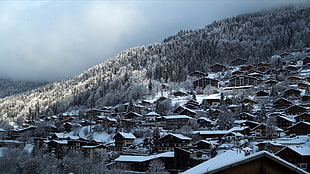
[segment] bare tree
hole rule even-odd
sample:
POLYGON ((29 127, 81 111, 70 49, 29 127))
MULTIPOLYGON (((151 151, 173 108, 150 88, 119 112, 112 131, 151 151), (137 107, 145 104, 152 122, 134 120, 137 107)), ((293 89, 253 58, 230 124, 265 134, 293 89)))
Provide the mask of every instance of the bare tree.
POLYGON ((168 174, 168 172, 165 168, 165 164, 159 159, 154 159, 156 160, 152 160, 149 164, 148 170, 145 172, 148 174, 168 174))

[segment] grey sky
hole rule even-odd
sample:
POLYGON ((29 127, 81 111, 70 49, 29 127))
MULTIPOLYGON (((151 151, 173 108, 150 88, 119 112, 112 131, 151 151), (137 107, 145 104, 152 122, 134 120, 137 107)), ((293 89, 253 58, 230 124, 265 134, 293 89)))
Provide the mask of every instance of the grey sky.
POLYGON ((118 53, 128 48, 160 42, 165 38, 176 33, 180 30, 195 29, 202 28, 214 21, 229 17, 275 7, 292 3, 299 3, 299 0, 266 0, 156 0, 98 1, 54 1, 0 1, 0 77, 31 80, 58 80, 70 77, 83 71, 92 66, 100 63, 110 57, 114 57, 118 53))

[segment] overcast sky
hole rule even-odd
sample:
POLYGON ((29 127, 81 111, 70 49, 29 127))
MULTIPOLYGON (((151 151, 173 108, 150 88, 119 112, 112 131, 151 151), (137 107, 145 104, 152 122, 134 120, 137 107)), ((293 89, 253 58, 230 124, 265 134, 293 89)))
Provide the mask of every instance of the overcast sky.
POLYGON ((120 52, 128 48, 161 42, 165 38, 175 34, 182 29, 182 30, 202 28, 216 20, 275 7, 292 3, 301 2, 301 0, 147 0, 136 0, 110 1, 106 0, 96 1, 69 1, 52 0, 48 1, 0 1, 0 77, 9 78, 31 80, 59 80, 71 77, 97 64, 101 63, 107 58, 116 56, 120 52))

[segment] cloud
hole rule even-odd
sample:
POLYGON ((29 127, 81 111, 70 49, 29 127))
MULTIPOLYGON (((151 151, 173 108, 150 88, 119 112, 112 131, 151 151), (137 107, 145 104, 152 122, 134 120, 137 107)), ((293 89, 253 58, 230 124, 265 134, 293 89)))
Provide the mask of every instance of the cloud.
POLYGON ((193 1, 157 1, 152 1, 0 1, 0 77, 6 77, 18 79, 45 80, 58 80, 72 76, 92 66, 103 62, 106 58, 115 56, 119 52, 131 47, 161 42, 164 38, 174 34, 183 29, 196 29, 201 28, 215 20, 272 7, 291 3, 291 1, 279 0, 270 1, 264 0, 223 0, 217 1, 209 0, 205 1, 201 0, 193 1))

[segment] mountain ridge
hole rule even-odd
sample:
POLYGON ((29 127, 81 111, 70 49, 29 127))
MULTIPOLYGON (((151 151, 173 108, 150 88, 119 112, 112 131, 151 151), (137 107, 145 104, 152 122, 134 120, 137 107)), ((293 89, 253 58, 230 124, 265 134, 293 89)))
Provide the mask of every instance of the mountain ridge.
POLYGON ((251 63, 257 63, 260 61, 265 61, 277 51, 291 49, 300 49, 306 47, 310 47, 310 41, 306 38, 310 37, 310 29, 308 16, 310 16, 310 12, 309 5, 302 7, 286 7, 271 11, 266 11, 253 14, 243 15, 214 22, 202 29, 191 31, 181 31, 176 35, 164 39, 162 43, 152 44, 145 47, 144 46, 131 48, 120 53, 116 56, 108 59, 102 63, 90 68, 82 73, 71 78, 60 82, 55 82, 23 94, 6 97, 0 100, 0 119, 16 119, 17 117, 32 118, 37 118, 41 115, 51 115, 60 113, 75 108, 93 108, 125 102, 131 100, 141 99, 146 95, 152 93, 148 87, 150 83, 154 86, 153 91, 159 88, 161 82, 181 82, 186 80, 188 73, 196 70, 200 71, 207 72, 212 64, 216 63, 229 64, 232 59, 239 58, 245 58, 251 63))

